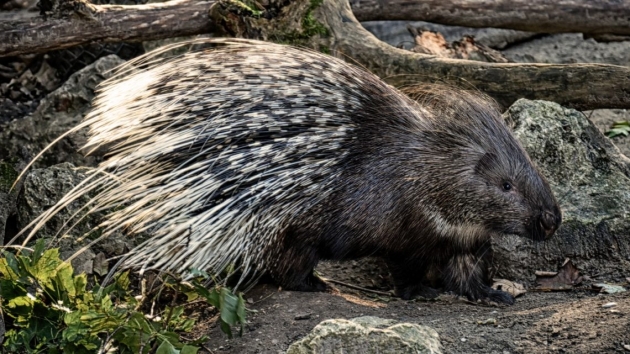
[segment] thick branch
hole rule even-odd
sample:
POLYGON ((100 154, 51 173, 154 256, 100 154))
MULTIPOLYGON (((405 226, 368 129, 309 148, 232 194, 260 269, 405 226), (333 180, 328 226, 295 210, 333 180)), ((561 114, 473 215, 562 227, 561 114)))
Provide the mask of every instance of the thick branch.
POLYGON ((347 0, 326 0, 315 11, 316 18, 330 29, 325 36, 317 25, 302 19, 310 16, 311 2, 306 0, 294 0, 273 11, 267 16, 248 17, 240 7, 238 13, 218 14, 219 19, 210 19, 208 13, 211 3, 180 0, 166 3, 136 6, 95 6, 81 13, 82 18, 41 20, 37 19, 0 25, 0 56, 46 51, 94 41, 144 40, 194 34, 210 31, 210 23, 221 26, 238 28, 223 29, 225 33, 304 45, 311 39, 314 48, 329 48, 352 59, 395 85, 401 85, 418 82, 443 82, 475 88, 489 94, 505 106, 519 98, 542 99, 581 109, 610 108, 630 108, 630 68, 610 65, 592 64, 573 64, 569 65, 488 63, 448 59, 396 49, 380 41, 364 29, 354 17, 347 0), (305 23, 311 27, 307 30, 297 28, 305 23))
POLYGON ((450 25, 485 28, 490 27, 512 29, 542 33, 574 32, 596 34, 630 34, 630 3, 626 1, 608 0, 453 0, 351 0, 352 11, 360 21, 384 20, 418 20, 450 25))
POLYGON ((141 41, 197 34, 208 32, 210 22, 208 16, 208 11, 213 1, 176 0, 164 3, 130 6, 108 5, 89 5, 71 17, 43 19, 39 17, 25 20, 0 23, 0 57, 44 52, 56 49, 61 49, 96 41, 110 42, 131 41, 141 41))
POLYGON ((331 32, 331 48, 351 61, 357 62, 376 74, 397 86, 421 82, 440 82, 478 89, 493 97, 505 107, 520 98, 543 99, 579 109, 612 108, 630 108, 630 68, 620 66, 600 64, 576 64, 564 65, 542 64, 491 63, 441 58, 395 48, 380 41, 364 29, 354 17, 347 0, 325 0, 315 13, 318 20, 326 24, 331 32))

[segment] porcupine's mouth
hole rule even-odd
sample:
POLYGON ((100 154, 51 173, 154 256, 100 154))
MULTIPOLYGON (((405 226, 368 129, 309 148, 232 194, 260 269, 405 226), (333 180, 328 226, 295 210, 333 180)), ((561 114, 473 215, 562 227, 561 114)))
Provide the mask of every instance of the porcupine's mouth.
POLYGON ((546 239, 546 235, 545 230, 541 222, 540 223, 540 218, 537 218, 531 230, 532 230, 531 235, 532 240, 540 242, 540 241, 544 241, 546 239))
POLYGON ((544 241, 552 237, 557 229, 560 223, 560 217, 548 212, 544 212, 536 217, 530 229, 531 231, 530 237, 535 241, 544 241))

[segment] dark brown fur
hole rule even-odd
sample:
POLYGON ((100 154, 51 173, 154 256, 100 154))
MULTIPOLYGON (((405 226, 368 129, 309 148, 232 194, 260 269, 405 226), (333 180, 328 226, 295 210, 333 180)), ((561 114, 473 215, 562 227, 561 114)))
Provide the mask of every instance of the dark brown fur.
POLYGON ((429 86, 408 92, 427 113, 423 115, 429 123, 402 129, 388 126, 381 117, 387 113, 386 107, 365 105, 371 111, 356 117, 361 127, 354 151, 341 165, 344 171, 331 197, 310 214, 294 219, 299 221, 287 228, 280 245, 273 245, 272 258, 280 260, 270 273, 284 288, 307 291, 325 289, 324 285, 311 272, 320 259, 342 260, 368 256, 380 256, 386 260, 392 274, 398 295, 406 299, 416 296, 434 297, 438 292, 432 284, 472 299, 486 299, 511 304, 515 299, 505 292, 491 289, 488 283, 487 262, 491 253, 489 240, 492 236, 501 233, 513 233, 540 241, 552 235, 561 222, 561 214, 549 186, 505 125, 498 110, 491 100, 473 93, 436 86, 429 86), (439 281, 436 285, 429 278, 428 272, 439 273, 439 281))

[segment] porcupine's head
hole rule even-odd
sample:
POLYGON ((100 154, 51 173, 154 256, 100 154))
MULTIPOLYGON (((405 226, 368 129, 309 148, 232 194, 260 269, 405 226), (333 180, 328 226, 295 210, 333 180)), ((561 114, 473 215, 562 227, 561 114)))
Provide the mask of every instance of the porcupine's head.
POLYGON ((467 242, 487 238, 490 234, 503 233, 515 234, 535 240, 544 240, 552 236, 561 223, 561 212, 548 183, 534 165, 525 151, 511 133, 501 117, 498 109, 492 100, 478 94, 437 86, 409 88, 405 91, 431 113, 429 120, 432 126, 423 137, 424 142, 420 148, 423 161, 419 161, 424 167, 423 175, 429 177, 430 190, 421 196, 427 218, 443 233, 450 233, 460 241, 467 242))

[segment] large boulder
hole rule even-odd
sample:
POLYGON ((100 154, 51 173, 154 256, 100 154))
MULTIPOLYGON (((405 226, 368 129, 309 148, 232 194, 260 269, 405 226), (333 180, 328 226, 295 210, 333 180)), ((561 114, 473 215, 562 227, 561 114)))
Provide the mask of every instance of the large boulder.
MULTIPOLYGON (((79 123, 90 108, 90 104, 95 94, 95 89, 99 83, 111 76, 111 70, 125 61, 114 55, 102 58, 74 74, 60 87, 44 98, 32 115, 0 125, 0 245, 5 239, 5 230, 9 233, 8 238, 16 231, 15 205, 17 193, 21 188, 22 182, 9 194, 10 188, 18 174, 26 165, 32 159, 50 143, 79 123)), ((70 162, 76 165, 94 165, 98 160, 98 156, 86 157, 76 150, 86 141, 86 131, 63 138, 49 150, 36 162, 35 166, 47 166, 64 162, 70 162)))
MULTIPOLYGON (((102 81, 111 76, 111 70, 125 61, 114 55, 103 58, 75 73, 61 86, 43 99, 33 114, 24 118, 16 119, 0 127, 0 159, 15 159, 28 162, 53 141, 79 124, 85 114, 89 110, 91 102, 95 94, 95 89, 102 81)), ((50 165, 63 162, 69 162, 79 165, 85 164, 85 157, 76 150, 86 141, 86 133, 82 132, 65 138, 54 145, 38 162, 42 165, 50 165)))
MULTIPOLYGON (((72 258, 72 264, 76 271, 80 273, 105 275, 110 267, 106 258, 123 255, 132 248, 134 244, 139 238, 126 238, 122 232, 117 232, 107 238, 100 240, 101 233, 96 227, 103 219, 104 214, 99 212, 85 215, 86 211, 94 205, 88 204, 94 193, 88 193, 81 196, 61 209, 48 220, 34 235, 36 239, 45 238, 49 247, 59 247, 62 259, 72 258), (89 246, 92 241, 97 241, 95 245, 89 246)), ((76 167, 69 163, 62 163, 51 167, 34 169, 25 177, 22 190, 17 199, 14 221, 19 229, 26 228, 31 222, 54 206, 66 195, 79 185, 88 176, 90 168, 84 167, 76 167)), ((18 237, 17 242, 23 242, 27 234, 18 237)))
POLYGON ((514 103, 504 115, 515 135, 548 180, 562 209, 563 222, 554 237, 540 245, 530 240, 512 235, 507 235, 498 240, 494 246, 498 275, 509 279, 525 281, 532 280, 535 270, 555 270, 569 257, 586 275, 599 275, 612 280, 621 280, 630 273, 630 221, 627 217, 630 212, 630 176, 629 159, 619 152, 618 148, 581 112, 563 107, 555 103, 522 99, 514 103))

